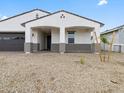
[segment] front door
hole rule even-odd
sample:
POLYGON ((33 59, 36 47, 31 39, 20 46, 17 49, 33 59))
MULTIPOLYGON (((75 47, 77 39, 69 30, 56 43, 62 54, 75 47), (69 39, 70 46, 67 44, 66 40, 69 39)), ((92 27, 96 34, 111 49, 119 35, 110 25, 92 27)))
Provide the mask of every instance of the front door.
POLYGON ((51 35, 47 36, 47 50, 49 50, 50 52, 51 48, 51 36, 49 36, 51 35))

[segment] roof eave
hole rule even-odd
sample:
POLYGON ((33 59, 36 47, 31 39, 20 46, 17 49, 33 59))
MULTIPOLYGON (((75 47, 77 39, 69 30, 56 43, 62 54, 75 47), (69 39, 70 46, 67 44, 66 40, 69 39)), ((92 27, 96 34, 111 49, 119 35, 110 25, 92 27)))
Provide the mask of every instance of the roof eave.
POLYGON ((107 30, 101 33, 102 35, 110 33, 115 32, 119 30, 124 28, 124 25, 120 25, 122 26, 119 26, 109 30, 107 30))

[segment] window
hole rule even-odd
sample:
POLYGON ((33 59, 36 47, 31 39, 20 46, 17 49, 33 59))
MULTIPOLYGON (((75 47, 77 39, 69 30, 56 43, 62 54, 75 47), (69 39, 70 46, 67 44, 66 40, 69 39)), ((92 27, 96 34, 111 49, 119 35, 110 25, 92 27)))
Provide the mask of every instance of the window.
POLYGON ((0 40, 24 40, 26 38, 22 36, 18 36, 14 37, 15 36, 11 37, 7 36, 5 37, 0 37, 0 40))
POLYGON ((68 31, 68 43, 69 43, 73 44, 75 40, 74 41, 74 36, 75 32, 73 31, 68 31))
POLYGON ((9 37, 3 37, 3 40, 11 40, 11 38, 9 37))

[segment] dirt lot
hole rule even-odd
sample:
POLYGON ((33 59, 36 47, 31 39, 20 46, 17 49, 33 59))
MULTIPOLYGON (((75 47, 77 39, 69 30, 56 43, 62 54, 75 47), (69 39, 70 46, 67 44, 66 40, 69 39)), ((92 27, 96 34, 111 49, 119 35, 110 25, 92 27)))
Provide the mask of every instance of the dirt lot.
POLYGON ((122 54, 114 53, 111 62, 103 63, 99 62, 99 60, 98 55, 85 53, 83 54, 76 53, 70 54, 65 54, 61 55, 56 53, 38 53, 27 55, 23 53, 18 53, 8 52, 10 53, 4 52, 0 52, 0 93, 124 93, 124 54, 122 54), (85 62, 84 64, 80 64, 80 60, 81 56, 85 56, 85 62))

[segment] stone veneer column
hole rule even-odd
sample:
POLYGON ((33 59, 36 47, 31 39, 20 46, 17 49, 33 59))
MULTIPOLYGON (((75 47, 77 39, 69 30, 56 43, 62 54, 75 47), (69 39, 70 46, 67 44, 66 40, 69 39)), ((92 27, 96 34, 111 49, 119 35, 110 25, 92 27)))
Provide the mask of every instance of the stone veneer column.
POLYGON ((32 51, 32 43, 26 43, 25 41, 24 48, 24 52, 27 53, 31 53, 32 51))
POLYGON ((25 53, 31 53, 32 51, 32 32, 31 28, 27 27, 26 26, 25 35, 25 42, 24 49, 25 53))
POLYGON ((32 49, 32 52, 38 52, 40 49, 40 44, 38 43, 32 43, 32 47, 31 45, 32 49))
POLYGON ((59 47, 59 51, 60 53, 64 53, 65 51, 65 27, 60 27, 60 38, 59 47))

